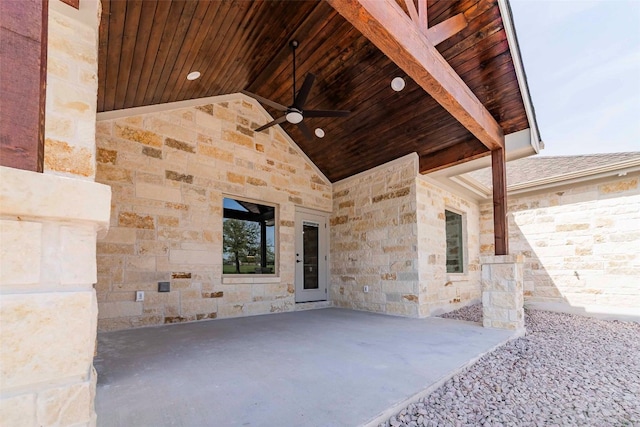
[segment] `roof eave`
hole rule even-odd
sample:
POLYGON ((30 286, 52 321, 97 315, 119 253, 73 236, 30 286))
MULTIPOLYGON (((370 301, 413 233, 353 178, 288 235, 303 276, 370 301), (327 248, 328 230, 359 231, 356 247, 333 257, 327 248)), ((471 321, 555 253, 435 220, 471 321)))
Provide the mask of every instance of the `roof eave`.
POLYGON ((501 14, 506 35, 514 66, 528 121, 531 137, 531 145, 535 154, 539 153, 544 147, 544 143, 542 142, 531 97, 528 83, 521 55, 509 0, 498 0, 499 9, 501 14))

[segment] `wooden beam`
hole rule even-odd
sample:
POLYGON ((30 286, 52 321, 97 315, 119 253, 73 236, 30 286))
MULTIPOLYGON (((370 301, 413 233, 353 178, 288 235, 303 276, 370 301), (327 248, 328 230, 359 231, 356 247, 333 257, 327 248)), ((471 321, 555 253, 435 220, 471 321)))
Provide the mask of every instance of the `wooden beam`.
POLYGON ((431 43, 435 46, 464 29, 468 23, 463 13, 457 15, 432 27, 427 30, 427 37, 431 43))
POLYGON ((394 0, 325 0, 339 13, 403 70, 489 149, 496 149, 504 146, 504 135, 497 122, 452 68, 401 8, 394 0))
POLYGON ((4 1, 0 0, 0 95, 0 165, 37 172, 43 172, 44 154, 44 131, 47 55, 48 0, 36 0, 4 1))
POLYGON ((421 174, 433 172, 489 155, 490 151, 482 144, 476 140, 472 140, 453 145, 444 149, 425 155, 420 156, 419 161, 419 170, 421 174))
POLYGON ((422 31, 423 33, 427 31, 428 27, 428 17, 427 4, 427 0, 418 0, 419 27, 422 31))
POLYGON ((411 19, 415 24, 416 25, 420 25, 420 19, 413 0, 405 0, 405 3, 409 13, 409 15, 411 19))
POLYGON ((492 158, 493 201, 494 232, 495 250, 495 255, 508 255, 509 251, 508 242, 507 202, 506 177, 506 170, 505 149, 496 149, 491 152, 492 158))

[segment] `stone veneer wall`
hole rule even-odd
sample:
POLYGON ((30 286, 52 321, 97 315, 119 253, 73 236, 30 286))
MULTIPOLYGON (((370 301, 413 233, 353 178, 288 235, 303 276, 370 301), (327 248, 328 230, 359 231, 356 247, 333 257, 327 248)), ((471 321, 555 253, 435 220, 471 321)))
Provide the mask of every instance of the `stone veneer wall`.
POLYGON ((336 306, 414 317, 430 316, 450 311, 481 300, 479 248, 479 208, 476 203, 458 196, 433 184, 426 178, 418 174, 418 157, 413 154, 334 184, 333 214, 331 220, 331 300, 336 306), (446 274, 445 208, 462 214, 465 222, 465 272, 461 274, 446 274), (362 292, 365 285, 370 287, 370 293, 362 292))
POLYGON ((416 193, 417 155, 410 155, 333 184, 333 213, 331 219, 330 243, 331 265, 330 298, 333 304, 342 307, 391 314, 417 317, 419 296, 416 208, 416 193), (364 286, 369 286, 369 293, 363 291, 364 286))
POLYGON ((96 281, 96 233, 108 227, 110 192, 108 187, 92 182, 95 169, 94 146, 95 112, 97 88, 96 74, 98 46, 97 39, 99 16, 99 2, 82 1, 79 12, 57 0, 49 1, 47 97, 45 123, 45 174, 0 167, 0 355, 0 424, 10 426, 87 426, 96 424, 94 405, 96 377, 92 364, 96 339, 97 305, 93 285, 96 281))
POLYGON ((111 185, 113 196, 110 232, 98 245, 98 273, 99 329, 106 330, 224 317, 240 316, 294 310, 294 222, 296 205, 328 212, 332 208, 331 184, 276 127, 257 134, 251 130, 268 119, 257 105, 238 95, 225 102, 109 120, 99 120, 97 128, 97 181, 111 185), (277 276, 237 277, 222 277, 222 203, 225 196, 246 198, 277 205, 279 271, 277 276), (157 281, 171 281, 171 293, 157 293, 157 281), (135 290, 145 291, 145 302, 135 302, 135 290))
POLYGON ((475 201, 459 196, 436 185, 420 175, 417 180, 417 199, 420 276, 420 316, 438 315, 480 301, 482 296, 481 283, 479 229, 480 208, 475 201), (446 273, 446 232, 445 209, 463 215, 464 273, 446 273))
POLYGON ((98 32, 93 20, 97 19, 98 10, 91 10, 97 7, 100 3, 82 0, 80 12, 64 4, 59 0, 50 0, 48 44, 44 166, 45 173, 67 176, 94 181, 95 171, 95 132, 97 97, 98 86, 97 81, 98 32), (86 21, 79 24, 78 20, 86 21))
MULTIPOLYGON (((611 177, 604 181, 579 184, 535 193, 509 196, 509 236, 511 253, 523 253, 526 258, 524 275, 524 294, 526 304, 541 304, 562 309, 583 308, 588 311, 608 313, 636 313, 640 303, 640 196, 639 177, 631 175, 624 177, 611 177)), ((481 233, 482 252, 489 254, 493 251, 493 230, 491 204, 486 202, 481 208, 481 233)))

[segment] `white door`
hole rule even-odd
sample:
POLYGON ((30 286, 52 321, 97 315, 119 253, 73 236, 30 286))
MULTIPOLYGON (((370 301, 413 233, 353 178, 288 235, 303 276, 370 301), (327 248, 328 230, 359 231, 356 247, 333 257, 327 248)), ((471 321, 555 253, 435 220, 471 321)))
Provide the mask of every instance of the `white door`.
POLYGON ((296 212, 295 230, 296 238, 295 248, 296 252, 295 285, 295 302, 323 301, 327 300, 327 280, 328 276, 327 267, 327 232, 327 214, 299 208, 296 212))

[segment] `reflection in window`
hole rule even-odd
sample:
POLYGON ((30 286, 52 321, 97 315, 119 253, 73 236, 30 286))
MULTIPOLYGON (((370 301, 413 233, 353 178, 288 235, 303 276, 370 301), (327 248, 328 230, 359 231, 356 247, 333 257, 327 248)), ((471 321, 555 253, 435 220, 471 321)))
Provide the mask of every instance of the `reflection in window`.
POLYGON ((447 273, 463 273, 463 256, 464 252, 463 243, 463 226, 462 215, 445 210, 446 230, 446 269, 447 273))
POLYGON ((223 198, 223 274, 275 274, 275 207, 229 198, 223 198))

